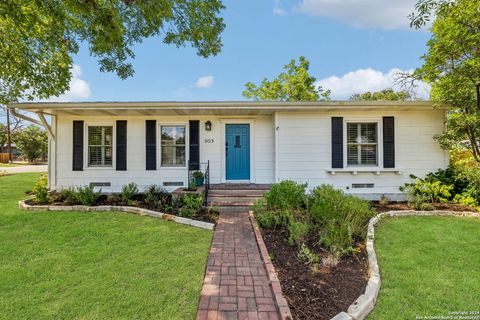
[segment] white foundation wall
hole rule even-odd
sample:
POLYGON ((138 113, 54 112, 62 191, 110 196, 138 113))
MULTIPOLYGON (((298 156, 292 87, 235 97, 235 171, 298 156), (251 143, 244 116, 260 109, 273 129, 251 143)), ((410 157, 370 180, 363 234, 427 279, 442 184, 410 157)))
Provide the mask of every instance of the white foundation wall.
MULTIPOLYGON (((187 126, 186 153, 186 158, 189 159, 188 143, 188 126, 189 120, 200 120, 200 163, 210 161, 210 183, 219 183, 224 182, 224 169, 225 165, 224 152, 224 126, 228 123, 249 123, 251 127, 251 183, 273 183, 275 179, 274 146, 274 121, 273 116, 226 117, 212 116, 148 116, 103 117, 95 116, 88 117, 72 116, 56 116, 56 149, 51 151, 56 155, 55 165, 50 168, 55 174, 51 175, 51 188, 59 190, 67 187, 82 186, 87 185, 93 182, 110 182, 112 187, 102 187, 102 192, 117 192, 121 190, 122 185, 132 182, 138 183, 140 189, 152 184, 163 185, 164 182, 183 182, 184 186, 188 186, 188 168, 162 168, 160 164, 160 148, 159 135, 157 134, 157 170, 147 171, 145 161, 145 120, 157 120, 157 133, 158 126, 163 124, 167 125, 176 124, 187 126), (83 158, 84 171, 72 171, 72 156, 73 120, 84 120, 84 126, 97 124, 102 125, 113 125, 115 134, 115 121, 120 120, 127 120, 127 171, 115 171, 115 155, 113 159, 113 167, 107 168, 89 168, 86 151, 83 158), (205 121, 212 121, 212 131, 205 131, 205 121)), ((179 187, 166 187, 169 191, 179 187)), ((84 146, 88 144, 84 134, 84 146)), ((115 154, 115 138, 114 140, 114 156, 115 154)))
MULTIPOLYGON (((444 131, 444 124, 445 112, 440 110, 422 110, 402 111, 376 110, 374 111, 345 111, 306 113, 277 113, 275 117, 276 135, 276 149, 277 181, 289 179, 301 182, 307 182, 310 188, 323 184, 330 184, 347 192, 374 200, 385 194, 393 200, 404 200, 404 196, 399 190, 400 185, 411 181, 410 174, 422 177, 432 171, 447 167, 449 162, 448 155, 432 137, 444 131), (395 116, 395 169, 385 169, 381 166, 377 168, 348 167, 344 165, 344 169, 332 169, 331 158, 331 117, 344 117, 344 127, 346 121, 378 121, 379 151, 379 161, 382 166, 383 160, 382 131, 382 120, 384 116, 395 116), (374 184, 374 188, 365 188, 353 189, 351 184, 374 184), (361 170, 371 170, 371 172, 361 172, 361 170), (356 173, 348 172, 357 169, 356 173)), ((346 151, 344 147, 344 160, 346 157, 346 151)), ((346 137, 344 129, 344 145, 346 137)))

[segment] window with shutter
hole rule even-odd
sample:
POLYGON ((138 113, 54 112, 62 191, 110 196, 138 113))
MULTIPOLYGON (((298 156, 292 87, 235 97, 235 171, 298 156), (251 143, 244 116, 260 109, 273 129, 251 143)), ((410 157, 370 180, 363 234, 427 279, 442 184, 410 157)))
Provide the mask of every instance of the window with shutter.
POLYGON ((88 126, 88 167, 112 167, 113 155, 113 126, 88 126))
POLYGON ((182 167, 186 166, 186 127, 179 125, 161 125, 161 167, 182 167))
POLYGON ((347 165, 352 166, 374 166, 378 165, 378 150, 377 123, 347 123, 347 165))

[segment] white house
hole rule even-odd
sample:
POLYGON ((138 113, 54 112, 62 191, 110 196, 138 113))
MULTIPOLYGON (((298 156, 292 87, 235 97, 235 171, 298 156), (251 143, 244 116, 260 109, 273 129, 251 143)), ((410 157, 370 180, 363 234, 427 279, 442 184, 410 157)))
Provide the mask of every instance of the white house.
POLYGON ((310 188, 325 183, 374 200, 384 194, 394 199, 403 197, 398 188, 410 179, 409 174, 421 176, 448 165, 448 155, 432 137, 444 130, 446 111, 432 107, 431 102, 410 102, 96 102, 74 103, 18 103, 9 106, 15 114, 17 109, 37 113, 49 132, 49 180, 51 189, 93 184, 106 192, 119 191, 123 185, 134 181, 141 188, 151 184, 159 184, 171 190, 188 184, 188 169, 205 168, 204 163, 209 163, 210 183, 245 183, 268 184, 287 179, 308 183, 310 188), (50 116, 50 121, 46 120, 45 115, 50 116))

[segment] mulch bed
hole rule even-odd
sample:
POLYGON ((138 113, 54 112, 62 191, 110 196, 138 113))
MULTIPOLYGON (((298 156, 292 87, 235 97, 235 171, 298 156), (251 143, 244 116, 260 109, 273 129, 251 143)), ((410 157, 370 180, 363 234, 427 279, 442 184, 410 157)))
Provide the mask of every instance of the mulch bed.
MULTIPOLYGON (((284 296, 287 300, 294 319, 329 319, 348 308, 365 290, 368 280, 368 262, 365 250, 357 254, 348 255, 343 257, 337 266, 330 268, 320 265, 314 273, 308 264, 298 258, 298 246, 287 244, 288 235, 286 231, 279 229, 261 229, 262 235, 267 248, 271 256, 281 284, 284 296)), ((307 245, 321 257, 326 257, 326 252, 311 239, 307 245)))
MULTIPOLYGON (((386 204, 381 204, 377 201, 372 202, 372 206, 379 212, 397 211, 402 210, 415 210, 410 206, 405 202, 393 202, 386 204)), ((478 211, 475 208, 463 206, 463 205, 451 203, 439 203, 437 204, 433 204, 435 210, 440 210, 460 212, 462 211, 469 212, 474 212, 478 211)))
MULTIPOLYGON (((218 220, 219 216, 219 212, 211 208, 202 207, 200 211, 188 218, 201 221, 208 222, 216 224, 218 220)), ((101 195, 98 200, 95 206, 101 206, 105 205, 116 206, 127 206, 127 203, 120 200, 113 201, 108 199, 108 195, 101 195)), ((141 195, 137 195, 133 197, 137 204, 133 206, 151 210, 160 212, 160 211, 150 207, 141 200, 143 199, 141 195)), ((55 200, 47 205, 58 206, 71 205, 63 202, 55 201, 55 200)), ((33 205, 37 205, 37 203, 30 199, 25 201, 26 204, 33 205)), ((177 215, 171 212, 163 212, 165 213, 177 215)), ((33 195, 30 191, 27 195, 33 195)))

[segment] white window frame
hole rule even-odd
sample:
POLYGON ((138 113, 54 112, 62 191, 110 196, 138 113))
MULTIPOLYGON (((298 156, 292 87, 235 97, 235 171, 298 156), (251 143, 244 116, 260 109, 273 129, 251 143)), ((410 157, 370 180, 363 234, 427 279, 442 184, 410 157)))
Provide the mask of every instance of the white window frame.
POLYGON ((159 147, 157 153, 157 158, 159 162, 159 166, 162 170, 166 169, 169 170, 186 169, 188 168, 189 154, 189 122, 175 122, 173 123, 167 122, 163 123, 158 123, 157 132, 158 145, 159 147), (162 147, 161 130, 162 126, 181 126, 185 127, 185 166, 162 166, 162 147))
POLYGON ((84 169, 93 170, 110 170, 115 169, 116 157, 116 122, 86 122, 84 128, 84 169), (112 166, 89 166, 89 154, 88 127, 96 127, 99 126, 112 126, 112 166))
POLYGON ((343 151, 344 156, 343 159, 344 164, 344 168, 367 168, 372 169, 379 168, 383 168, 383 133, 382 118, 344 118, 343 125, 343 151), (348 164, 348 144, 347 127, 349 123, 377 123, 377 165, 364 165, 358 164, 354 165, 348 164))

